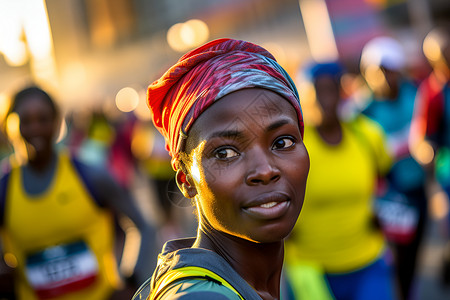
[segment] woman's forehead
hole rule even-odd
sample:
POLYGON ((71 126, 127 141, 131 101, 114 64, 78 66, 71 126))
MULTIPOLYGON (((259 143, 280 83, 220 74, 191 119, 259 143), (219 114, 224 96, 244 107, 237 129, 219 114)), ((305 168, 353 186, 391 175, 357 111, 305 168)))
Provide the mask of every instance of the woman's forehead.
POLYGON ((39 95, 30 95, 24 98, 17 104, 16 109, 17 112, 26 111, 35 111, 37 107, 38 108, 42 110, 43 109, 50 111, 52 111, 52 107, 50 104, 43 96, 39 95))
POLYGON ((271 91, 258 88, 251 88, 238 91, 227 95, 217 101, 207 109, 200 116, 194 123, 188 133, 187 150, 203 140, 216 136, 218 134, 229 135, 247 131, 252 132, 268 127, 276 119, 280 119, 289 120, 298 126, 298 120, 296 112, 293 106, 285 99, 281 96, 271 91))

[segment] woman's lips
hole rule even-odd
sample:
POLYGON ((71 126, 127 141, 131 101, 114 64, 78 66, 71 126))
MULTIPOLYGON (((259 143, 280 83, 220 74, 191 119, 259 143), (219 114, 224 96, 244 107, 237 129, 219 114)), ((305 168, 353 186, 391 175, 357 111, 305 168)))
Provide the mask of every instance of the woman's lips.
POLYGON ((290 204, 289 198, 283 194, 268 194, 258 198, 246 205, 243 209, 246 213, 257 219, 266 220, 278 218, 285 214, 290 204))

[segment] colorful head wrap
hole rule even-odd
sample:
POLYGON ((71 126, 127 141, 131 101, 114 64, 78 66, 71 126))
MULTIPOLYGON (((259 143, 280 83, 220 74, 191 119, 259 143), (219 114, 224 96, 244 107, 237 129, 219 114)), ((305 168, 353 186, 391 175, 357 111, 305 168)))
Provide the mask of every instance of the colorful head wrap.
POLYGON ((244 41, 229 39, 217 39, 187 53, 158 80, 152 83, 148 88, 148 103, 154 124, 165 138, 166 142, 166 147, 172 157, 172 165, 175 171, 178 167, 178 155, 188 131, 194 122, 200 115, 204 111, 217 100, 228 94, 242 89, 255 87, 267 89, 277 93, 282 96, 294 106, 298 116, 300 129, 303 136, 303 119, 297 90, 292 80, 286 72, 269 52, 260 46, 244 41))

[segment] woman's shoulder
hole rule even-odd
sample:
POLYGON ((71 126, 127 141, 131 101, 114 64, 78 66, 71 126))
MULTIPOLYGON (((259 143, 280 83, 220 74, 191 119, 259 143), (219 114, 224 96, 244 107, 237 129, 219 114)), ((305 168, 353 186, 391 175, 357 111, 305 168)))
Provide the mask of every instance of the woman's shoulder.
POLYGON ((147 295, 157 293, 156 299, 177 299, 183 295, 183 299, 191 299, 186 297, 192 297, 192 299, 202 299, 204 297, 210 299, 261 299, 254 289, 235 271, 223 257, 212 251, 201 248, 191 248, 195 238, 190 238, 186 239, 174 240, 166 243, 159 257, 159 264, 152 277, 139 290, 137 294, 142 294, 141 298, 135 296, 134 299, 146 299, 147 295))
POLYGON ((162 300, 167 299, 181 299, 185 300, 194 299, 230 299, 230 300, 234 299, 238 300, 241 299, 238 294, 234 292, 220 283, 213 280, 197 279, 186 279, 172 285, 166 289, 166 291, 160 299, 162 300))
MULTIPOLYGON (((159 296, 158 300, 172 299, 181 299, 185 300, 194 299, 214 299, 225 300, 240 299, 239 295, 238 295, 231 290, 220 283, 212 280, 198 279, 183 279, 164 288, 163 294, 159 296)), ((149 279, 136 293, 131 300, 147 299, 150 292, 151 283, 149 279)))

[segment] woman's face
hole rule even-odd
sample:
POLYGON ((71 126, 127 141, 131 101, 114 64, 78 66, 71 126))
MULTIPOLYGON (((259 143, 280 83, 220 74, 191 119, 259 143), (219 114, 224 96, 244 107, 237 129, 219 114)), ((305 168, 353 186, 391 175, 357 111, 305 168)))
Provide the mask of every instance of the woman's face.
POLYGON ((340 88, 339 83, 331 76, 324 76, 320 76, 316 79, 314 83, 316 94, 316 98, 322 109, 323 116, 323 120, 325 121, 336 120, 337 116, 338 105, 340 100, 340 88))
POLYGON ((23 100, 23 102, 15 109, 20 119, 20 132, 28 146, 36 157, 40 157, 41 154, 46 153, 52 149, 55 135, 57 128, 57 119, 54 112, 49 104, 39 96, 29 96, 29 98, 23 100))
POLYGON ((268 90, 252 88, 231 93, 212 105, 196 120, 189 132, 186 149, 188 156, 187 170, 197 194, 195 198, 200 222, 209 224, 213 229, 256 242, 273 242, 280 241, 288 235, 294 226, 302 207, 309 166, 309 157, 301 137, 296 112, 289 102, 277 94, 268 90))

